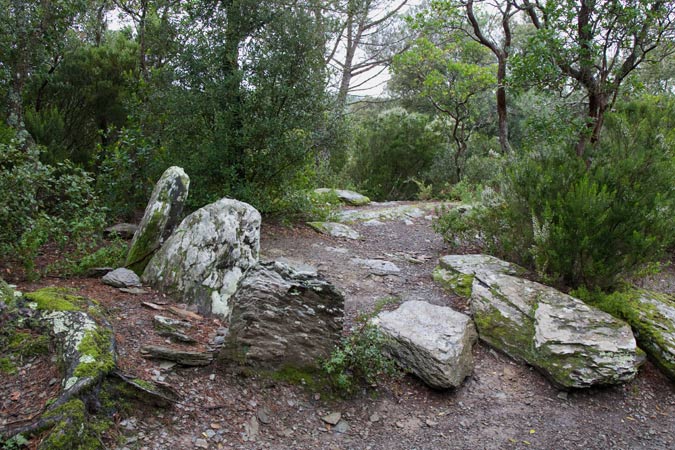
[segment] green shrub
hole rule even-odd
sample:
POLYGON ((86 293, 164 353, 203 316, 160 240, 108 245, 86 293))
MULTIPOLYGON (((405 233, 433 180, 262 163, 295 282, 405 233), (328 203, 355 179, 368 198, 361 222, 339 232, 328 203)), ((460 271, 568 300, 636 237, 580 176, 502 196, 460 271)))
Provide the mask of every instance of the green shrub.
POLYGON ((343 396, 353 395, 364 383, 370 386, 375 385, 382 376, 398 376, 402 374, 396 363, 386 352, 387 337, 381 332, 379 328, 371 323, 371 319, 379 313, 385 304, 392 300, 387 298, 377 304, 374 311, 369 314, 361 314, 356 318, 357 328, 347 337, 343 338, 340 344, 333 352, 328 360, 324 361, 322 367, 327 374, 334 389, 343 396))
POLYGON ((410 113, 401 108, 396 108, 381 113, 374 118, 366 120, 356 141, 355 152, 350 168, 352 176, 358 186, 370 197, 377 200, 413 199, 418 189, 416 184, 410 181, 414 178, 425 184, 429 183, 426 175, 436 156, 443 148, 443 137, 429 128, 430 121, 427 116, 416 113, 410 113))
POLYGON ((156 182, 167 165, 164 149, 153 144, 143 134, 138 128, 125 128, 120 131, 116 141, 108 147, 99 147, 98 157, 100 162, 96 184, 98 195, 109 210, 112 216, 120 218, 131 218, 136 211, 144 209, 156 182))
POLYGON ((483 202, 466 212, 452 211, 437 221, 436 229, 444 234, 448 242, 461 243, 471 242, 497 255, 532 267, 552 282, 574 287, 584 285, 592 289, 610 289, 623 277, 651 262, 658 261, 673 242, 675 234, 675 192, 672 182, 675 165, 672 129, 660 122, 654 123, 655 116, 636 107, 609 116, 603 141, 591 151, 588 162, 577 157, 571 149, 543 148, 514 157, 507 163, 500 193, 483 194, 483 202))
POLYGON ((54 241, 63 247, 70 242, 79 245, 85 245, 103 227, 105 220, 104 210, 99 206, 92 185, 93 180, 88 174, 67 161, 51 166, 39 162, 39 148, 26 151, 17 149, 13 144, 7 145, 0 144, 0 250, 7 258, 19 260, 27 270, 29 275, 34 275, 34 261, 43 245, 50 241, 54 241))

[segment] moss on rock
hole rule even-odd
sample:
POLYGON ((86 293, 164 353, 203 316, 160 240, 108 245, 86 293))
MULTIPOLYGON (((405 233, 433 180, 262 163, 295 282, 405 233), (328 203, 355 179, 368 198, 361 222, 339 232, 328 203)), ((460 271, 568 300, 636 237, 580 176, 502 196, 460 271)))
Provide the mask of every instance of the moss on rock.
POLYGON ((87 301, 83 297, 79 297, 71 294, 69 290, 60 288, 44 288, 24 295, 30 301, 36 303, 38 310, 57 311, 80 311, 83 304, 87 301))
POLYGON ((432 277, 435 282, 440 285, 443 289, 452 294, 458 295, 465 298, 471 298, 472 286, 474 276, 469 274, 464 274, 456 272, 454 273, 437 265, 432 274, 432 277))
POLYGON ((110 349, 111 332, 101 328, 94 330, 88 330, 79 345, 78 350, 80 354, 80 362, 72 374, 76 377, 97 377, 102 374, 110 372, 115 366, 114 356, 110 349))

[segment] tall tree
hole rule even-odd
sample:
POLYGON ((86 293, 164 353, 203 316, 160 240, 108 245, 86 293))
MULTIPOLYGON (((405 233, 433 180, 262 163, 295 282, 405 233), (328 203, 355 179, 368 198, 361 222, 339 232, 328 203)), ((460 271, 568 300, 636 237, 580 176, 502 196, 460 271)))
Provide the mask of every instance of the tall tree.
POLYGON ((384 0, 345 0, 344 3, 337 2, 337 32, 325 61, 337 69, 339 76, 337 103, 339 109, 344 108, 350 90, 356 90, 381 74, 390 63, 393 56, 405 49, 409 36, 397 34, 396 25, 401 13, 408 4, 408 0, 399 0, 392 5, 384 0), (366 79, 354 85, 353 81, 357 76, 369 74, 366 79))
POLYGON ((7 90, 7 104, 6 119, 8 124, 17 130, 26 144, 30 141, 24 122, 24 107, 22 97, 29 78, 42 70, 49 70, 50 66, 49 61, 53 61, 66 41, 67 31, 79 16, 85 12, 90 3, 88 0, 41 1, 37 2, 21 0, 0 0, 0 49, 3 55, 1 65, 6 78, 7 90))
MULTIPOLYGON (((622 84, 630 74, 652 55, 664 55, 655 50, 663 45, 672 46, 675 35, 675 2, 662 0, 550 0, 543 3, 538 0, 523 0, 518 6, 525 12, 538 31, 530 48, 529 65, 543 67, 553 65, 576 85, 582 86, 586 94, 587 124, 576 145, 576 154, 583 159, 588 142, 593 146, 598 142, 603 125, 605 114, 614 104, 622 84)), ((555 76, 555 72, 545 70, 540 72, 555 76)))
POLYGON ((454 156, 457 181, 461 179, 461 164, 458 162, 466 156, 469 138, 485 123, 487 118, 482 113, 480 106, 483 102, 485 94, 495 83, 494 68, 486 63, 486 49, 468 39, 459 39, 439 46, 424 38, 419 38, 409 50, 396 57, 393 64, 394 74, 392 82, 392 89, 403 93, 407 91, 428 100, 439 113, 449 119, 449 130, 448 134, 455 149, 454 156))

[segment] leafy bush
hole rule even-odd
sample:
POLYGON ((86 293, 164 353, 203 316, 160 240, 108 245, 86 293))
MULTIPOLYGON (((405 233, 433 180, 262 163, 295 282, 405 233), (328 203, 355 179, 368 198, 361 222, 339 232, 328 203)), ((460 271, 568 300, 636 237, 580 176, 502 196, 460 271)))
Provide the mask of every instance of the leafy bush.
POLYGON ((608 289, 614 287, 622 275, 627 275, 648 263, 657 261, 672 244, 675 234, 675 192, 671 175, 675 173, 674 142, 670 124, 654 121, 658 115, 644 110, 645 105, 628 105, 620 112, 609 117, 603 142, 595 148, 588 162, 581 160, 573 152, 557 148, 542 148, 513 158, 507 165, 499 194, 489 191, 483 194, 483 202, 466 212, 452 211, 437 222, 436 229, 444 234, 448 241, 456 243, 470 241, 497 255, 534 267, 551 281, 575 287, 584 285, 592 289, 608 289))
POLYGON ((19 259, 27 270, 29 275, 34 275, 34 261, 43 245, 52 240, 64 247, 69 241, 78 245, 85 245, 95 233, 102 228, 105 222, 104 210, 98 205, 96 196, 92 187, 92 178, 84 171, 75 167, 68 161, 51 166, 39 163, 39 149, 26 151, 17 149, 13 144, 7 145, 0 144, 0 249, 6 257, 19 259))
POLYGON ((167 166, 165 159, 164 149, 153 144, 136 128, 123 128, 119 133, 117 140, 111 145, 107 147, 99 147, 99 156, 100 162, 96 184, 98 195, 114 217, 127 218, 133 217, 135 212, 144 208, 155 184, 162 172, 167 166))
POLYGON ((376 305, 374 312, 367 314, 361 314, 356 318, 357 328, 347 337, 342 339, 341 343, 333 352, 330 358, 323 363, 323 369, 328 375, 334 389, 342 395, 353 395, 364 383, 368 385, 375 385, 382 376, 397 376, 402 373, 394 361, 384 350, 387 342, 387 338, 378 327, 371 323, 371 319, 376 316, 390 299, 384 299, 376 305))
POLYGON ((413 178, 425 184, 429 183, 426 175, 436 156, 443 149, 443 139, 441 135, 431 130, 428 126, 430 122, 427 116, 416 113, 409 113, 400 107, 380 113, 376 118, 366 120, 355 145, 355 154, 351 163, 351 173, 356 183, 368 196, 377 200, 413 199, 417 191, 417 185, 411 181, 413 178))

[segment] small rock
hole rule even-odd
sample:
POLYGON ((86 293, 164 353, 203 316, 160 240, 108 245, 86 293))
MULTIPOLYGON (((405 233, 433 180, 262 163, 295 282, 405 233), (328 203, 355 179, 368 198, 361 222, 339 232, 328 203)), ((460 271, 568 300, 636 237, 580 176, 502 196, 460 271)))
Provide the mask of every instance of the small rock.
POLYGON ((562 391, 558 393, 557 398, 561 399, 562 400, 568 400, 568 393, 564 391, 562 391))
POLYGON ((208 447, 208 442, 204 439, 199 438, 201 439, 195 439, 195 447, 207 449, 208 447))
POLYGON ((429 427, 434 427, 438 425, 438 422, 434 421, 430 419, 427 419, 425 422, 425 424, 429 427))
POLYGON ((169 370, 177 365, 176 362, 170 361, 161 361, 159 365, 161 370, 169 370))
POLYGON ((113 271, 108 273, 102 277, 101 281, 105 284, 118 288, 129 287, 133 287, 142 286, 139 277, 132 271, 128 269, 124 268, 118 268, 113 271))
POLYGON ((340 412, 334 412, 332 413, 327 415, 321 418, 327 424, 335 426, 336 425, 340 422, 341 418, 342 417, 340 412))
POLYGON ((264 424, 268 424, 272 422, 271 421, 270 414, 271 414, 270 410, 266 407, 262 407, 257 410, 257 414, 256 414, 259 421, 264 424))
POLYGON ((210 382, 211 381, 214 381, 216 377, 215 374, 211 374, 209 377, 210 382))
POLYGON ((213 430, 209 429, 203 433, 208 439, 212 439, 216 434, 213 430))
POLYGON ((377 422, 381 420, 381 418, 377 413, 373 413, 369 418, 370 422, 377 422))
POLYGON ((347 432, 350 428, 348 422, 344 420, 340 420, 334 427, 333 430, 337 433, 343 434, 347 432))
POLYGON ((251 441, 255 441, 257 439, 259 432, 259 425, 258 420, 254 415, 248 422, 244 424, 245 432, 245 437, 244 435, 245 440, 251 441))

